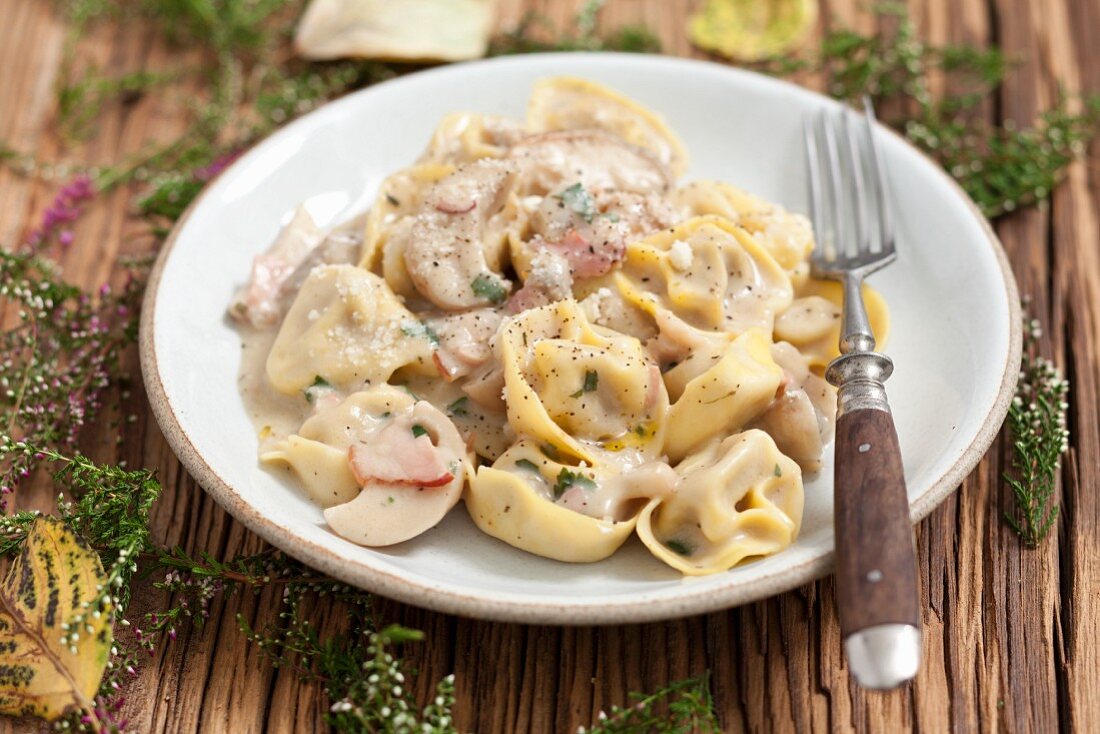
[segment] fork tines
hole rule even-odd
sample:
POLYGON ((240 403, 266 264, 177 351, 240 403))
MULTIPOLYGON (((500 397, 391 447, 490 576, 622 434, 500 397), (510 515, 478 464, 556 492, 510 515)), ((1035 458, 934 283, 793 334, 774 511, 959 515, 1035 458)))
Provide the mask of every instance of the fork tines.
POLYGON ((883 164, 874 135, 875 116, 870 98, 863 97, 863 116, 845 107, 839 111, 823 110, 815 119, 807 118, 804 123, 806 161, 808 170, 811 213, 817 244, 813 253, 812 264, 816 275, 824 277, 857 270, 865 274, 885 266, 895 258, 893 222, 883 164))

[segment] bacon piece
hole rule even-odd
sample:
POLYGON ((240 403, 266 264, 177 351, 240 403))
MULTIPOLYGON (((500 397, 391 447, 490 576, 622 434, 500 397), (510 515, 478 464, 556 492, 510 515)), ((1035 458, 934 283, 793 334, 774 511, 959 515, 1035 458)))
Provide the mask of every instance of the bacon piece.
POLYGON ((357 481, 363 486, 381 482, 407 484, 424 487, 438 487, 450 483, 454 478, 441 453, 434 445, 428 435, 414 436, 408 427, 395 422, 380 431, 369 444, 355 443, 349 449, 349 465, 357 481))
POLYGON ((476 200, 471 200, 467 203, 444 200, 438 201, 435 205, 435 209, 440 212, 450 214, 463 214, 471 212, 477 205, 476 200))
POLYGON ((620 239, 607 239, 601 242, 591 242, 575 229, 571 229, 560 242, 552 243, 547 246, 567 260, 575 277, 588 278, 606 274, 625 256, 625 243, 620 239))

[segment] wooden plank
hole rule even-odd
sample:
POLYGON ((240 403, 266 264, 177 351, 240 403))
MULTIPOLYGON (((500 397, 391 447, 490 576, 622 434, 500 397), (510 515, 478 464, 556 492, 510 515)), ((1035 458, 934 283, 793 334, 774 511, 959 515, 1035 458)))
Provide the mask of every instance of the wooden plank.
MULTIPOLYGON (((458 723, 464 731, 572 731, 635 690, 646 690, 709 669, 725 731, 1021 731, 1086 730, 1100 718, 1100 599, 1100 505, 1096 497, 1100 468, 1100 252, 1097 247, 1100 189, 1095 168, 1077 164, 1049 207, 1009 217, 998 226, 1022 282, 1047 330, 1046 342, 1073 378, 1072 409, 1073 448, 1064 470, 1059 534, 1037 551, 1025 551, 1000 518, 1010 498, 1000 479, 1007 448, 1001 440, 956 494, 920 525, 918 547, 925 622, 925 666, 913 686, 888 694, 863 693, 850 683, 843 658, 831 579, 731 611, 659 624, 581 629, 492 624, 440 615, 379 599, 377 617, 426 630, 429 642, 405 650, 421 673, 414 686, 423 700, 441 675, 457 673, 458 723)), ((161 645, 130 686, 126 711, 137 731, 307 731, 322 729, 326 702, 318 687, 299 683, 293 671, 271 669, 237 631, 236 614, 260 626, 279 612, 274 592, 232 597, 216 604, 205 628, 182 625, 176 642, 161 645)), ((1100 24, 1100 0, 1035 3, 1024 0, 910 0, 912 15, 925 35, 937 42, 997 43, 1018 62, 996 101, 980 113, 1026 121, 1054 99, 1060 81, 1069 90, 1100 90, 1100 65, 1089 34, 1100 24)), ((66 29, 46 0, 3 0, 0 56, 0 138, 45 158, 57 158, 63 147, 51 125, 66 29)), ((124 426, 122 444, 97 443, 96 454, 158 468, 166 490, 153 516, 157 539, 225 557, 261 547, 187 477, 164 444, 139 390, 123 403, 138 419, 124 426)), ((100 245, 75 248, 63 257, 69 276, 91 286, 116 276, 114 260, 152 246, 126 218, 130 192, 118 191, 80 222, 77 241, 100 245)), ((98 122, 99 134, 74 154, 75 159, 110 161, 139 149, 146 140, 171 138, 186 124, 181 100, 149 97, 129 106, 109 105, 98 122)), ((172 68, 188 59, 134 27, 103 26, 80 45, 78 69, 92 62, 120 71, 172 68)), ((600 22, 605 28, 641 21, 657 31, 668 54, 700 56, 682 33, 691 0, 610 0, 600 22)), ((0 172, 0 242, 16 243, 32 228, 55 186, 0 172)), ((514 23, 530 8, 566 28, 582 0, 503 0, 501 23, 514 23)), ((872 31, 877 22, 857 0, 824 2, 819 32, 838 23, 872 31)), ((135 614, 167 602, 147 581, 136 595, 135 614)), ((317 611, 322 632, 341 629, 340 609, 335 606, 317 611)), ((25 501, 47 507, 53 492, 43 485, 25 501)), ((34 730, 33 726, 0 721, 0 731, 34 730)))

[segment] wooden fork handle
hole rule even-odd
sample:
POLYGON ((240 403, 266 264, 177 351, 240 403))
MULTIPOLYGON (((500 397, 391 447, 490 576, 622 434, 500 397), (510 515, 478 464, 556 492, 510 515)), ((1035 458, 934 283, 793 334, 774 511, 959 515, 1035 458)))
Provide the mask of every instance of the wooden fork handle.
POLYGON ((842 634, 846 637, 871 627, 888 624, 920 625, 920 618, 914 538, 898 440, 891 412, 877 409, 861 409, 841 414, 837 420, 834 487, 838 602, 842 634))

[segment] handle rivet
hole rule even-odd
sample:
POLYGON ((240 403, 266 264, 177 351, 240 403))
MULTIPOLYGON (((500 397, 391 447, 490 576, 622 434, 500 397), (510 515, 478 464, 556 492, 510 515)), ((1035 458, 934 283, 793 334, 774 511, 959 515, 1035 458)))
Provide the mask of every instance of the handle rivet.
POLYGON ((866 453, 871 449, 871 444, 867 443, 863 443, 858 446, 858 453, 866 453))
POLYGON ((876 583, 882 580, 883 576, 882 571, 875 569, 867 573, 867 580, 872 583, 876 583))

